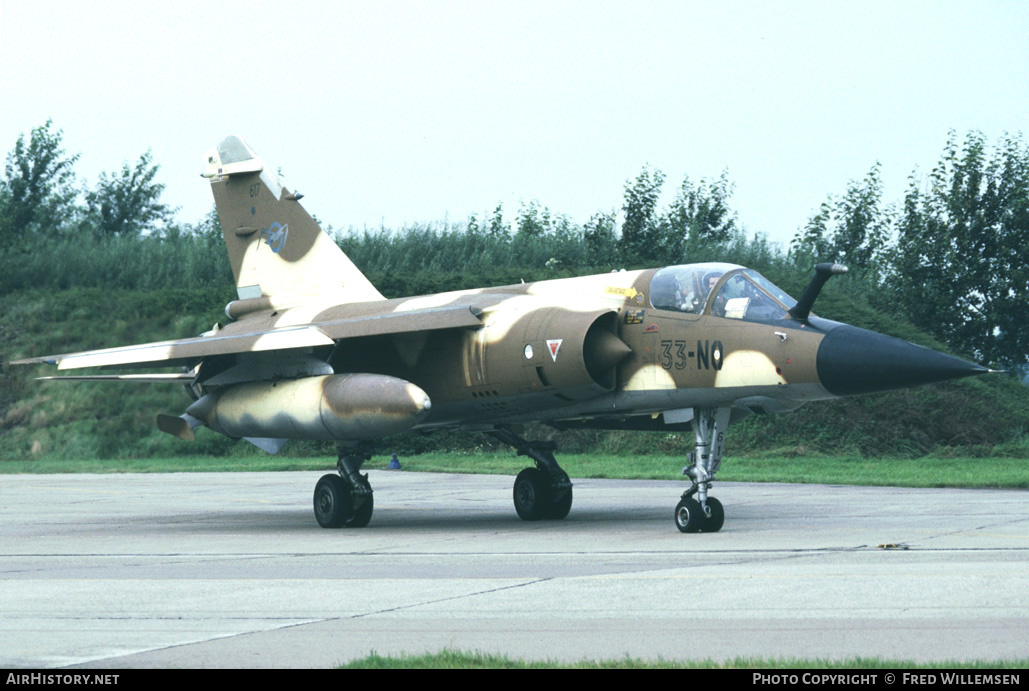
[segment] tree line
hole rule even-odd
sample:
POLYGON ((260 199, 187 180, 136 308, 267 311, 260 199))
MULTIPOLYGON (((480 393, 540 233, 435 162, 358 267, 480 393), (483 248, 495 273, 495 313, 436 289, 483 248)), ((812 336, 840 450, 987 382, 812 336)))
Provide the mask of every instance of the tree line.
MULTIPOLYGON (((511 214, 498 204, 492 213, 474 214, 461 223, 424 223, 398 229, 327 230, 388 297, 606 271, 701 261, 726 261, 753 266, 794 294, 802 289, 816 261, 838 261, 851 267, 845 284, 866 295, 875 307, 911 322, 956 350, 985 363, 1015 369, 1029 365, 1029 151, 1021 136, 1004 135, 992 146, 981 132, 950 133, 939 160, 926 177, 912 172, 903 199, 885 202, 879 163, 837 195, 832 193, 800 228, 788 247, 778 247, 759 234, 749 237, 732 204, 733 185, 726 172, 715 180, 683 178, 667 206, 660 205, 667 175, 648 166, 626 181, 622 199, 581 224, 532 200, 511 214)), ((181 223, 161 198, 164 187, 155 179, 159 168, 149 151, 116 171, 102 173, 92 187, 79 181, 73 169, 79 157, 64 151, 63 133, 49 121, 19 137, 7 155, 0 190, 0 291, 106 287, 153 290, 187 285, 231 289, 231 275, 224 259, 217 217, 213 212, 194 223, 181 223)))

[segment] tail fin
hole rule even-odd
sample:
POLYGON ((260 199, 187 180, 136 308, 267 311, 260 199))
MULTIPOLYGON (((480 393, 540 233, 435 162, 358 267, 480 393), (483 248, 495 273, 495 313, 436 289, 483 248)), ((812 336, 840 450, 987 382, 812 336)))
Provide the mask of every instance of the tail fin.
POLYGON ((297 201, 301 197, 284 188, 262 160, 237 136, 229 136, 207 155, 204 177, 210 178, 217 210, 240 299, 267 297, 288 299, 330 298, 337 302, 358 302, 384 298, 297 201))

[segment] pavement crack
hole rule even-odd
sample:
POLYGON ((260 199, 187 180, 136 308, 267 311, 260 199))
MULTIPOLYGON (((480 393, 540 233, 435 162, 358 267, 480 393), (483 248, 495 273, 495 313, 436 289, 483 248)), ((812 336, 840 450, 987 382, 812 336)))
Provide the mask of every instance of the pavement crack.
POLYGON ((948 537, 961 534, 978 532, 999 527, 1004 527, 1025 522, 1025 517, 1020 517, 998 521, 977 526, 970 526, 957 530, 946 532, 941 532, 926 538, 927 541, 936 540, 944 537, 948 537))
POLYGON ((521 588, 553 580, 551 576, 515 584, 487 589, 453 596, 403 605, 354 615, 346 618, 355 619, 401 611, 419 607, 464 599, 521 588))

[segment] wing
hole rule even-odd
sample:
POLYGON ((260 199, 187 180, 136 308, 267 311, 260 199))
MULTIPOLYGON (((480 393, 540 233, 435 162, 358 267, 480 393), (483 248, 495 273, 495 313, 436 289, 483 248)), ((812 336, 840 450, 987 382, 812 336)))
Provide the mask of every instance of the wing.
MULTIPOLYGON (((208 336, 38 357, 12 361, 13 365, 56 364, 60 370, 94 367, 103 368, 127 368, 181 366, 191 366, 207 357, 245 353, 330 346, 340 339, 456 328, 476 328, 483 325, 475 308, 460 306, 394 312, 320 322, 304 325, 257 331, 233 330, 229 327, 208 336)), ((123 377, 114 377, 119 380, 132 381, 123 377)))

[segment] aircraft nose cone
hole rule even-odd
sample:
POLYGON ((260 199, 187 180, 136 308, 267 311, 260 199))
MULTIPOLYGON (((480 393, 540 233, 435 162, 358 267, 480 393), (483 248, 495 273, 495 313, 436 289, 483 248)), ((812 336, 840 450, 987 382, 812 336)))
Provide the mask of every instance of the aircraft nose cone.
POLYGON ((817 356, 817 370, 821 385, 833 395, 844 396, 897 389, 987 373, 990 369, 918 345, 852 326, 845 325, 829 330, 820 344, 817 356))

